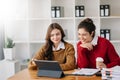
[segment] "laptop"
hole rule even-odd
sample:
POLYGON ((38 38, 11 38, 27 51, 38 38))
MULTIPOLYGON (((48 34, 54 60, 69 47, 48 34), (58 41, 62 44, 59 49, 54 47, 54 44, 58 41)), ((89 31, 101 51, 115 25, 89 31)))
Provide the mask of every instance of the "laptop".
POLYGON ((50 77, 59 78, 64 77, 64 74, 58 62, 56 61, 40 60, 34 60, 36 65, 37 65, 38 71, 37 76, 42 77, 40 76, 50 77))

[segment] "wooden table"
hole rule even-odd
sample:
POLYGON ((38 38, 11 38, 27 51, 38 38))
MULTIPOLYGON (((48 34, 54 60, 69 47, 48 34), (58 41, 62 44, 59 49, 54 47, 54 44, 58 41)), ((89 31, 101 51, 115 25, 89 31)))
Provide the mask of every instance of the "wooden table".
MULTIPOLYGON (((34 70, 31 71, 27 69, 25 69, 19 72, 13 76, 7 79, 10 80, 101 80, 101 77, 98 77, 94 75, 95 76, 71 76, 73 75, 66 76, 62 78, 57 79, 59 78, 55 78, 41 77, 37 77, 36 73, 37 75, 37 71, 36 70, 32 71, 34 70)), ((73 72, 75 70, 70 70, 72 71, 66 71, 63 73, 69 74, 73 72)))

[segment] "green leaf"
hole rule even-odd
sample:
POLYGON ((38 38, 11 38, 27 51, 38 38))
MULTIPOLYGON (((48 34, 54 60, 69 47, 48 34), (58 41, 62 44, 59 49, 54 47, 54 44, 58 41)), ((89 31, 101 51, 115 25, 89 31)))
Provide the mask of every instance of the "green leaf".
POLYGON ((15 44, 11 38, 7 38, 7 40, 5 42, 5 48, 12 48, 16 45, 15 44))

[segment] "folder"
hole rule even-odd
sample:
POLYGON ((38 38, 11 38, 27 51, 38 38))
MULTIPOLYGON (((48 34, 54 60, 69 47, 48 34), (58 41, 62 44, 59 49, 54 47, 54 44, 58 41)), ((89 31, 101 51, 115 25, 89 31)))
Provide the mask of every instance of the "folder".
POLYGON ((100 29, 100 36, 104 38, 105 38, 105 29, 100 29))
POLYGON ((56 13, 55 10, 56 10, 54 6, 52 6, 51 9, 51 17, 54 18, 56 17, 56 13))
POLYGON ((105 10, 104 5, 100 5, 100 16, 102 16, 103 17, 105 13, 105 10))
POLYGON ((79 7, 80 9, 80 17, 84 17, 85 15, 85 10, 83 5, 79 7))
POLYGON ((75 15, 76 17, 80 17, 80 15, 79 6, 75 6, 75 15))
POLYGON ((106 29, 106 33, 105 31, 106 35, 106 39, 110 40, 110 29, 106 29))
POLYGON ((104 5, 105 9, 105 16, 110 16, 110 6, 108 5, 104 5))

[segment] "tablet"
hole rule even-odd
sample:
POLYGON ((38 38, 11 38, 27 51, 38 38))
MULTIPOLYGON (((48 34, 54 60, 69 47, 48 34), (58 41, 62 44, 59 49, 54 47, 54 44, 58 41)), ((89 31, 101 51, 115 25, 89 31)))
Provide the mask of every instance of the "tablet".
POLYGON ((42 60, 34 60, 36 65, 38 68, 38 74, 36 75, 41 76, 51 77, 60 78, 64 76, 64 74, 58 62, 56 61, 42 60))

